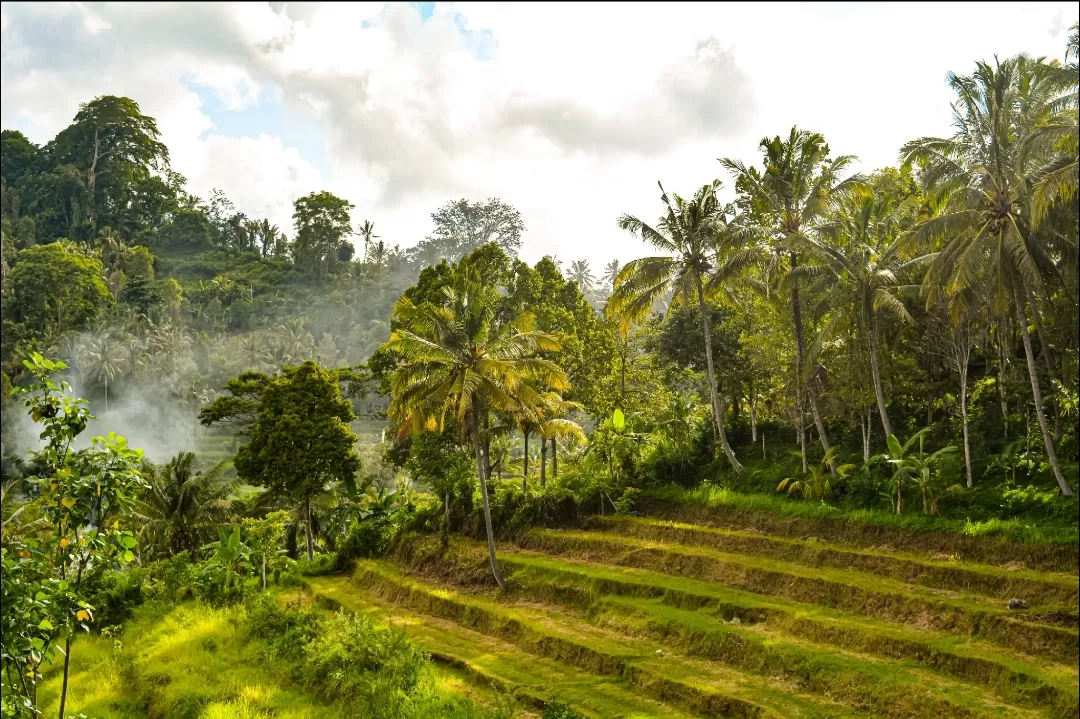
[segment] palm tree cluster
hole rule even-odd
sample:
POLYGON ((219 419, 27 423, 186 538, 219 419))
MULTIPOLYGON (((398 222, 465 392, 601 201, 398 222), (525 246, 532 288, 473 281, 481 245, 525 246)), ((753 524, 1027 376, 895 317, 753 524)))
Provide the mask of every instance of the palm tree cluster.
POLYGON ((394 307, 394 317, 401 324, 391 335, 386 347, 400 358, 391 380, 392 399, 387 413, 403 434, 443 428, 449 420, 458 428, 463 444, 472 444, 480 486, 491 567, 499 586, 504 586, 495 553, 489 497, 489 482, 491 473, 489 412, 513 416, 521 427, 529 427, 547 437, 564 430, 550 414, 562 404, 557 393, 569 387, 566 372, 551 360, 536 356, 541 352, 557 352, 561 345, 556 337, 534 329, 534 318, 526 312, 503 322, 497 316, 498 294, 494 287, 483 283, 473 267, 464 267, 455 282, 444 287, 442 303, 425 302, 418 305, 403 296, 394 307))
MULTIPOLYGON (((1077 187, 1077 72, 1051 61, 1023 56, 978 65, 971 75, 950 74, 955 132, 949 137, 924 137, 903 145, 901 181, 912 167, 917 181, 897 190, 894 176, 853 174, 854 155, 833 156, 822 135, 793 127, 786 137, 763 138, 761 168, 727 157, 719 161, 734 179, 737 200, 727 207, 718 200, 719 179, 700 188, 690 200, 662 191, 663 214, 655 225, 626 214, 617 223, 663 254, 608 266, 604 279, 614 281, 607 309, 625 333, 657 310, 697 304, 703 327, 709 391, 717 435, 732 468, 741 468, 725 437, 724 422, 729 394, 718 384, 707 307, 714 302, 736 303, 748 291, 786 311, 794 344, 789 390, 796 406, 796 429, 805 473, 808 468, 804 421, 807 406, 827 464, 838 471, 820 401, 828 386, 828 374, 818 361, 841 318, 849 319, 851 356, 865 369, 885 436, 894 435, 881 368, 883 316, 912 325, 914 312, 947 312, 951 343, 964 383, 972 326, 981 317, 998 329, 1013 320, 1020 331, 1034 410, 1049 464, 1062 494, 1072 495, 1059 464, 1041 389, 1059 379, 1043 318, 1053 303, 1077 296, 1077 248, 1074 201, 1077 187), (812 311, 817 333, 808 338, 806 311, 812 311), (1039 338, 1041 358, 1036 355, 1033 333, 1039 338)), ((967 446, 967 409, 963 407, 964 437, 967 446)), ((970 452, 965 452, 970 482, 970 452)))

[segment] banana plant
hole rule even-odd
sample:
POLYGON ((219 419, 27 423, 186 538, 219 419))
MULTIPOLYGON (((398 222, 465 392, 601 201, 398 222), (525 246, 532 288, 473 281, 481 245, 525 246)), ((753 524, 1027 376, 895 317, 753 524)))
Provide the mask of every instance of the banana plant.
MULTIPOLYGON (((834 475, 830 468, 836 461, 836 447, 830 447, 819 464, 809 468, 809 475, 803 479, 786 478, 777 486, 777 491, 786 491, 789 495, 797 493, 806 499, 815 500, 824 500, 829 498, 833 491, 834 475)), ((851 471, 856 468, 854 464, 846 464, 835 467, 835 479, 842 479, 851 471)))
POLYGON ((896 513, 900 515, 902 508, 902 488, 905 476, 920 488, 924 514, 936 514, 939 493, 940 463, 943 458, 957 451, 956 445, 949 445, 931 454, 924 452, 924 438, 930 427, 918 431, 902 445, 895 435, 889 434, 887 440, 889 452, 886 459, 895 469, 892 479, 896 502, 896 513), (917 441, 918 452, 912 451, 917 441))
POLYGON ((219 528, 219 541, 213 545, 214 553, 211 557, 211 561, 221 567, 225 572, 224 587, 227 591, 232 585, 233 576, 244 573, 246 564, 251 552, 250 548, 241 541, 241 531, 239 525, 234 525, 231 532, 227 534, 224 528, 219 528))

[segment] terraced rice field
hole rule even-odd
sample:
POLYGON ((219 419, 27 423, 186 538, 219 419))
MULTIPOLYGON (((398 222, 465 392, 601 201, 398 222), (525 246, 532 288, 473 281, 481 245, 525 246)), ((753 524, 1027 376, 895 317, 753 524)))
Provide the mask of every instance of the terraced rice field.
MULTIPOLYGON (((305 592, 325 606, 369 614, 402 629, 475 687, 499 687, 535 711, 554 696, 587 716, 618 717, 1076 717, 1078 708, 1077 551, 1040 556, 1029 548, 1017 547, 1014 560, 996 543, 984 552, 994 563, 955 558, 914 539, 904 552, 887 547, 865 548, 839 537, 793 536, 799 528, 774 526, 770 535, 746 526, 704 526, 641 518, 594 518, 577 530, 534 530, 498 549, 509 588, 500 593, 490 580, 484 544, 456 538, 444 553, 434 537, 418 537, 402 546, 392 561, 359 562, 353 574, 308 578, 305 592), (1012 598, 1023 599, 1028 609, 1008 610, 1012 598)), ((964 556, 980 554, 973 542, 964 556)))

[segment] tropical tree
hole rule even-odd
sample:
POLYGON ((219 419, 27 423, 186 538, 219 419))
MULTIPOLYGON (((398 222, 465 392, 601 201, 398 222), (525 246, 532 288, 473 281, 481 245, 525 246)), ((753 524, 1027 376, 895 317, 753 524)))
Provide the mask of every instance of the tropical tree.
POLYGON ((887 198, 868 196, 843 198, 836 219, 817 228, 819 237, 805 235, 794 239, 793 246, 807 250, 821 264, 797 266, 789 272, 787 279, 792 282, 802 278, 814 278, 825 272, 835 288, 854 300, 857 313, 857 326, 864 339, 870 359, 871 376, 881 422, 886 436, 894 433, 888 416, 885 395, 882 385, 878 347, 878 316, 880 311, 885 311, 908 323, 914 320, 895 291, 902 285, 906 262, 901 257, 902 227, 897 218, 897 210, 887 198))
POLYGON ((707 299, 716 293, 722 283, 740 269, 746 255, 732 252, 734 241, 727 215, 734 210, 720 204, 717 196, 720 180, 701 187, 689 202, 676 194, 670 198, 659 182, 666 211, 655 228, 633 216, 623 214, 618 221, 619 227, 640 236, 644 242, 667 254, 637 259, 624 266, 616 279, 616 285, 607 305, 607 311, 618 318, 621 332, 625 336, 631 324, 641 322, 649 315, 655 303, 669 293, 673 296, 667 311, 680 304, 698 303, 705 342, 708 381, 714 420, 724 453, 732 467, 739 473, 743 469, 727 440, 723 419, 726 410, 718 391, 714 365, 707 299))
MULTIPOLYGON (((1046 164, 1045 148, 1029 140, 1037 133, 1039 124, 1056 117, 1068 94, 1075 93, 1076 77, 1067 85, 1055 67, 1039 59, 1020 55, 993 64, 979 62, 973 75, 948 74, 948 82, 959 97, 953 105, 955 132, 950 138, 925 137, 904 144, 901 157, 905 164, 919 163, 922 170, 922 180, 931 196, 942 205, 942 212, 918 225, 912 238, 928 247, 940 243, 922 283, 928 304, 947 299, 954 312, 970 310, 977 287, 986 290, 992 312, 1008 312, 1010 302, 1020 329, 1036 413, 1049 462, 1062 494, 1074 495, 1062 473, 1045 415, 1029 326, 1028 307, 1040 323, 1036 294, 1045 294, 1044 275, 1053 274, 1055 265, 1042 233, 1033 232, 1032 186, 1037 183, 1039 170, 1046 164)), ((1076 239, 1058 236, 1056 240, 1071 250, 1069 256, 1076 258, 1076 239)))
POLYGON ((449 412, 473 445, 482 498, 490 564, 499 588, 505 587, 496 557, 489 499, 489 462, 486 438, 481 431, 491 410, 507 413, 537 412, 544 400, 530 382, 559 391, 568 388, 566 373, 552 361, 536 357, 537 351, 554 352, 561 348, 555 336, 533 330, 533 316, 524 312, 509 322, 497 322, 498 294, 494 287, 484 285, 474 267, 462 265, 452 284, 443 287, 444 302, 438 306, 429 301, 416 305, 407 297, 400 298, 394 308, 394 316, 400 323, 384 347, 401 359, 391 375, 391 401, 387 414, 400 426, 400 434, 441 429, 449 412))
POLYGON ((101 328, 96 332, 83 337, 76 348, 77 363, 82 374, 92 383, 103 383, 105 412, 108 412, 109 390, 109 382, 124 372, 128 366, 124 343, 115 337, 110 328, 101 328))
POLYGON ((311 510, 311 499, 321 493, 329 482, 352 483, 361 467, 354 448, 357 438, 348 425, 355 417, 350 403, 342 397, 338 377, 309 360, 298 367, 285 368, 281 375, 261 383, 256 374, 246 375, 262 385, 258 391, 257 413, 250 429, 250 442, 239 447, 235 463, 239 478, 286 496, 303 508, 306 528, 306 548, 309 561, 314 556, 314 539, 311 510))
POLYGON ((777 487, 777 491, 786 491, 788 495, 799 494, 805 499, 820 501, 830 498, 834 490, 833 481, 833 476, 843 478, 851 471, 855 469, 855 465, 847 464, 836 466, 834 472, 832 468, 836 461, 836 448, 832 447, 820 463, 811 467, 809 476, 799 479, 788 477, 781 481, 777 487))
POLYGON ((586 294, 591 291, 595 283, 595 277, 592 273, 587 260, 580 260, 572 262, 568 279, 576 284, 581 293, 586 294))
POLYGON ((203 472, 194 471, 195 455, 189 452, 182 452, 163 465, 145 464, 143 474, 147 487, 139 495, 133 509, 141 524, 140 537, 147 554, 174 555, 184 551, 195 552, 208 541, 214 529, 222 527, 227 523, 233 504, 232 497, 239 485, 239 479, 225 480, 223 476, 228 464, 224 461, 203 472))
MULTIPOLYGON (((796 243, 806 239, 810 229, 821 221, 833 203, 864 183, 860 175, 842 176, 856 159, 852 154, 829 158, 830 149, 821 134, 792 127, 786 141, 778 137, 762 139, 758 146, 762 149, 765 170, 761 172, 746 166, 739 160, 724 158, 719 162, 735 176, 737 189, 745 195, 752 211, 748 213, 756 225, 755 229, 767 240, 774 254, 771 270, 780 271, 782 254, 788 253, 791 271, 798 267, 798 252, 796 243)), ((808 397, 814 421, 824 452, 828 453, 829 441, 818 405, 816 392, 809 380, 813 373, 803 369, 807 354, 798 279, 790 283, 792 317, 797 348, 795 363, 800 433, 802 433, 803 397, 808 397)))
POLYGON ((612 290, 615 288, 616 281, 621 269, 621 265, 618 259, 614 259, 604 266, 604 272, 600 280, 612 290))

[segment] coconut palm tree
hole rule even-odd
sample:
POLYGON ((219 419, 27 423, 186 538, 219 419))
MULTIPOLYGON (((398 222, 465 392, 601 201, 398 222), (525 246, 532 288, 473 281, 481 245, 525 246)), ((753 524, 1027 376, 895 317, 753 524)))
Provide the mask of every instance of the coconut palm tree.
POLYGON ((445 299, 440 307, 427 302, 417 306, 404 296, 394 306, 394 315, 401 325, 384 345, 401 359, 391 378, 392 397, 387 414, 399 425, 401 434, 440 428, 447 413, 452 412, 464 434, 467 430, 474 451, 481 490, 491 569, 500 588, 505 587, 496 557, 489 501, 486 438, 480 434, 489 410, 513 413, 535 411, 544 401, 529 381, 560 391, 569 387, 566 373, 554 362, 534 356, 539 351, 558 351, 561 345, 554 336, 533 330, 533 316, 524 313, 510 323, 501 324, 496 321, 498 294, 494 287, 484 286, 474 271, 465 271, 452 286, 443 287, 445 299))
POLYGON ((905 262, 900 255, 901 231, 897 210, 886 200, 867 195, 847 198, 841 203, 835 220, 818 227, 818 236, 800 236, 792 245, 808 252, 821 264, 797 266, 788 274, 787 281, 814 278, 825 272, 835 290, 853 299, 857 311, 858 329, 868 349, 872 381, 885 437, 894 433, 889 419, 882 385, 878 349, 878 313, 883 310, 908 323, 914 321, 895 291, 902 285, 905 262))
MULTIPOLYGON (((911 237, 927 246, 940 243, 924 278, 923 288, 928 304, 948 299, 954 312, 968 311, 974 288, 986 291, 993 312, 1014 311, 1020 328, 1037 417, 1049 461, 1062 494, 1074 495, 1061 471, 1045 415, 1028 324, 1028 307, 1038 314, 1035 294, 1044 294, 1044 274, 1053 274, 1055 266, 1043 241, 1047 236, 1033 231, 1034 219, 1032 189, 1048 159, 1045 145, 1031 142, 1042 123, 1056 119, 1068 102, 1065 96, 1076 91, 1075 75, 1067 84, 1056 66, 1022 54, 993 64, 979 62, 973 75, 948 74, 948 82, 959 97, 953 105, 955 132, 950 138, 924 137, 905 144, 900 155, 904 164, 920 163, 927 191, 944 208, 938 215, 919 224, 911 237)), ((1056 237, 1061 242, 1076 256, 1076 238, 1056 237)))
POLYGON ((374 224, 368 220, 365 220, 362 224, 357 227, 357 234, 364 238, 365 256, 366 257, 368 247, 374 239, 378 239, 380 237, 374 234, 374 224))
POLYGON ((733 469, 740 473, 743 468, 728 443, 723 421, 725 409, 718 392, 713 360, 711 333, 707 299, 719 289, 720 284, 742 266, 743 255, 731 252, 731 236, 727 216, 733 209, 721 205, 716 194, 721 185, 718 180, 700 188, 689 202, 674 193, 670 199, 660 183, 661 199, 667 209, 655 228, 633 216, 625 214, 618 219, 619 227, 640 236, 644 242, 667 254, 637 259, 625 265, 618 274, 615 287, 606 307, 608 312, 617 317, 622 336, 626 336, 630 326, 645 319, 651 311, 656 301, 671 293, 668 315, 676 305, 696 303, 699 308, 705 342, 708 381, 715 425, 725 454, 733 469))
POLYGON ((105 407, 105 413, 109 411, 108 405, 109 395, 109 382, 124 373, 126 369, 127 352, 124 343, 115 338, 109 329, 103 329, 83 337, 76 348, 77 363, 82 374, 89 382, 103 382, 105 407))
POLYGON ((592 273, 587 260, 579 260, 572 262, 568 278, 577 285, 579 290, 582 294, 586 294, 591 291, 595 282, 595 277, 592 273))
POLYGON ((233 502, 231 498, 239 485, 239 479, 223 479, 228 463, 222 462, 203 472, 194 471, 195 455, 189 452, 182 452, 163 465, 145 464, 143 473, 148 485, 137 499, 134 509, 141 526, 140 546, 151 548, 156 555, 173 555, 183 551, 195 551, 213 537, 215 529, 228 523, 233 502))
MULTIPOLYGON (((783 252, 787 252, 792 270, 798 267, 798 252, 794 243, 806 237, 814 226, 819 223, 833 203, 865 183, 861 175, 842 176, 856 159, 852 154, 829 158, 829 147, 821 134, 792 127, 786 142, 779 137, 761 139, 759 146, 763 153, 765 172, 744 166, 741 161, 729 158, 720 159, 721 164, 733 174, 739 188, 755 206, 758 232, 768 240, 774 254, 773 263, 778 269, 783 252)), ((817 396, 809 380, 811 373, 802 371, 807 349, 804 334, 798 282, 793 280, 790 284, 792 313, 797 350, 795 357, 800 435, 802 431, 803 397, 807 395, 823 451, 828 454, 829 442, 817 401, 817 396)))
POLYGON ((618 259, 614 259, 604 266, 604 273, 602 276, 601 281, 611 289, 613 290, 615 285, 616 280, 621 269, 621 265, 618 259))

